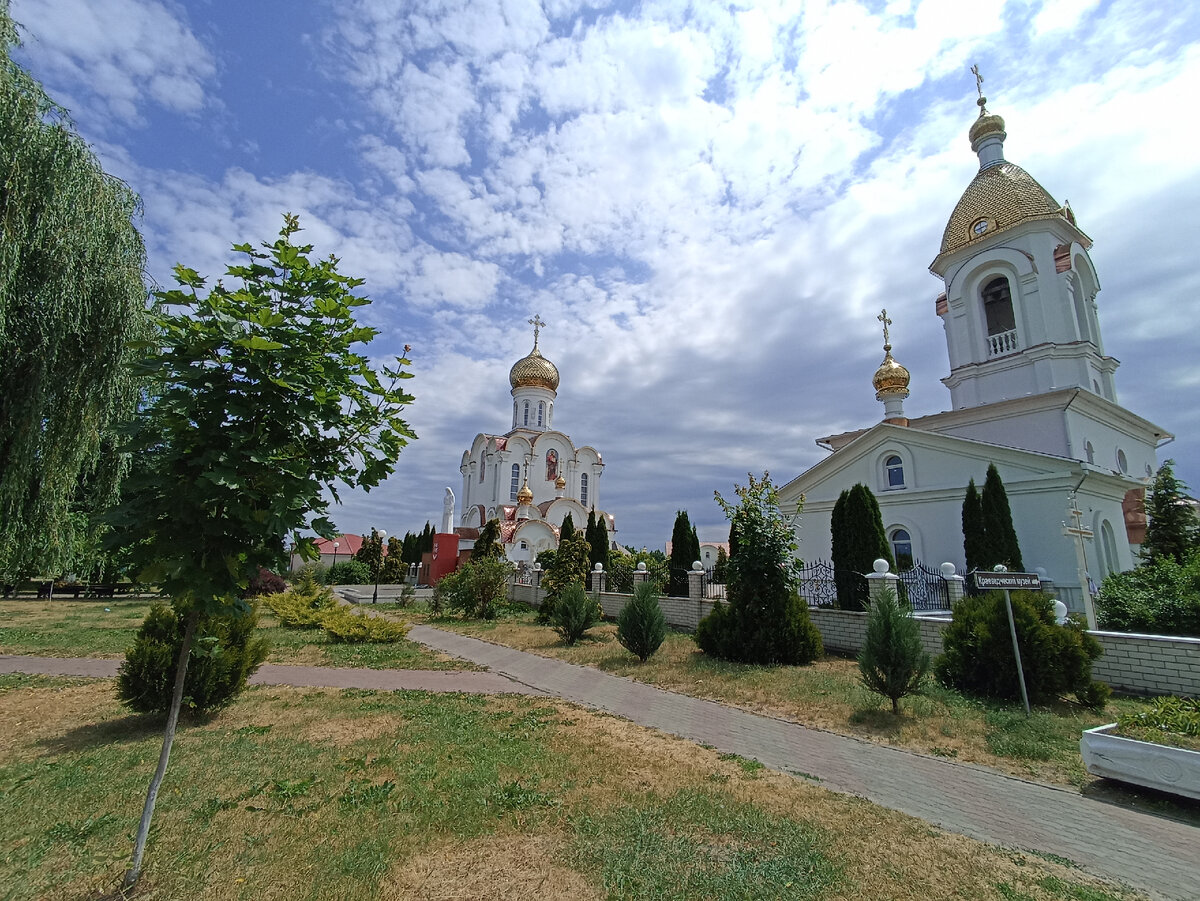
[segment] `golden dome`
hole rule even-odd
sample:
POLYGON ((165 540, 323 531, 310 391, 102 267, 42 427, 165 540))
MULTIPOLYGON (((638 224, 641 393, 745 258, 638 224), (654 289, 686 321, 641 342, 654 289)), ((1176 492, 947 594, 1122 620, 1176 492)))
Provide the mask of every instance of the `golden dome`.
POLYGON ((556 391, 560 381, 559 372, 554 364, 542 356, 535 341, 534 347, 530 354, 517 361, 510 370, 510 384, 514 389, 520 387, 542 387, 556 391))
POLYGON ((566 481, 564 477, 560 475, 555 481, 555 486, 558 490, 565 489, 566 485, 566 481))
POLYGON ((1023 222, 1064 216, 1063 209, 1035 179, 1017 165, 1005 161, 980 170, 964 192, 945 227, 939 256, 955 251, 972 242, 1005 230, 1023 222))
POLYGON ((893 395, 902 394, 907 395, 910 381, 910 372, 892 357, 890 345, 886 345, 885 350, 885 358, 873 377, 873 383, 878 395, 893 395))
POLYGON ((1002 138, 1006 137, 1004 120, 1001 116, 987 113, 981 110, 981 114, 972 125, 969 131, 969 137, 973 149, 976 149, 976 143, 983 137, 995 134, 1002 138))
POLYGON ((527 506, 532 504, 534 497, 533 493, 530 489, 526 480, 517 495, 518 506, 527 506))

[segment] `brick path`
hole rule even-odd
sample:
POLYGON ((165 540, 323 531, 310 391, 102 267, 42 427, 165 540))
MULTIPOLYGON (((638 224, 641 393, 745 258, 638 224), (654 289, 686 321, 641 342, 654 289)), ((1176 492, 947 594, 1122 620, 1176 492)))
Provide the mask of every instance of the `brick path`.
MULTIPOLYGON (((1066 857, 1092 873, 1124 882, 1160 898, 1200 900, 1200 830, 1186 824, 1086 798, 1075 791, 1028 782, 988 770, 852 739, 663 690, 626 679, 425 626, 414 626, 408 637, 430 647, 490 668, 487 674, 264 665, 252 681, 262 684, 479 692, 515 692, 553 695, 618 715, 637 723, 757 760, 775 769, 816 778, 824 788, 864 797, 877 804, 912 815, 951 831, 1002 846, 1040 851, 1066 857)), ((119 661, 0 656, 0 671, 105 677, 114 675, 119 661)))

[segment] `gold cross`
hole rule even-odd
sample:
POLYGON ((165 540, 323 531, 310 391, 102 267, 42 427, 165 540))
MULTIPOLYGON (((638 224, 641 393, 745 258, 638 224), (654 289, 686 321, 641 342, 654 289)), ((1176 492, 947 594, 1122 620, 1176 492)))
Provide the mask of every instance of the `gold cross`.
POLYGON ((539 315, 535 313, 535 317, 529 320, 528 323, 534 326, 535 332, 535 347, 537 346, 540 329, 548 324, 541 320, 539 315))
POLYGON ((888 326, 894 323, 887 316, 886 309, 883 309, 877 318, 883 325, 885 347, 890 346, 888 326))

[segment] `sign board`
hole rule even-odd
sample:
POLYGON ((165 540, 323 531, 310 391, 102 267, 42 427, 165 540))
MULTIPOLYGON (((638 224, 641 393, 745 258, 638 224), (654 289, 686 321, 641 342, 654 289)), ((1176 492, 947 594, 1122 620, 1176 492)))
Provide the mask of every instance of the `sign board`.
POLYGON ((1035 573, 997 572, 976 571, 973 575, 976 587, 981 590, 1006 589, 1041 590, 1041 584, 1039 576, 1035 573))

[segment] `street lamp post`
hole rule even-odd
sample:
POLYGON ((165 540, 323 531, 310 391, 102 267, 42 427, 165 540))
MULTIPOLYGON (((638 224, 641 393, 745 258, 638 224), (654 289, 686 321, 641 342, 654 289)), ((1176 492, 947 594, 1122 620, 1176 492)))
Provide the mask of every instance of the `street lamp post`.
POLYGON ((334 552, 334 564, 336 567, 338 550, 340 546, 340 542, 334 541, 332 545, 334 552))
POLYGON ((381 571, 383 563, 383 558, 384 541, 387 535, 386 531, 382 530, 373 530, 374 534, 378 535, 380 542, 380 558, 377 562, 375 573, 375 585, 372 602, 373 604, 377 604, 380 569, 381 571))

